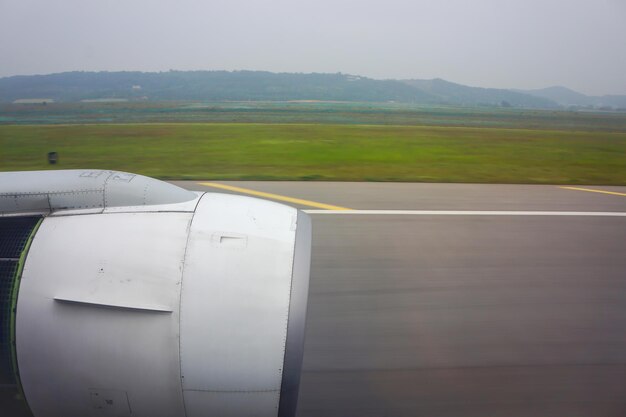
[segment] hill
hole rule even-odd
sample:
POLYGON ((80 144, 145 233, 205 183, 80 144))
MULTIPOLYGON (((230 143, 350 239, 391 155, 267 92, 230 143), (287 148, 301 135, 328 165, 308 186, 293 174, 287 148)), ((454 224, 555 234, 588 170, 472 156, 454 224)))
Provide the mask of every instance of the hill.
POLYGON ((560 105, 570 105, 572 101, 551 93, 550 89, 525 92, 501 89, 470 87, 439 79, 427 80, 377 80, 365 77, 344 74, 296 73, 275 73, 260 71, 170 71, 149 73, 141 72, 69 72, 45 75, 19 76, 0 78, 0 102, 30 103, 52 100, 58 102, 103 101, 293 101, 299 100, 361 102, 392 102, 422 104, 442 104, 446 105, 533 108, 556 108, 560 105))
POLYGON ((365 101, 380 102, 389 101, 431 103, 436 102, 437 98, 420 90, 407 88, 404 84, 392 80, 384 81, 342 74, 324 74, 274 73, 258 71, 170 71, 155 73, 131 72, 70 72, 46 75, 8 77, 0 79, 0 101, 6 102, 37 98, 47 98, 62 102, 109 99, 144 100, 159 101, 163 100, 252 101, 318 100, 331 101, 365 101))
POLYGON ((589 96, 561 86, 555 86, 546 88, 531 90, 514 90, 518 92, 554 101, 563 106, 602 108, 622 109, 626 109, 626 95, 589 96))
POLYGON ((510 90, 489 88, 470 87, 454 83, 440 79, 426 80, 404 80, 406 84, 435 96, 439 97, 440 101, 447 104, 470 106, 494 106, 513 107, 536 108, 555 108, 559 105, 549 98, 539 97, 510 90))

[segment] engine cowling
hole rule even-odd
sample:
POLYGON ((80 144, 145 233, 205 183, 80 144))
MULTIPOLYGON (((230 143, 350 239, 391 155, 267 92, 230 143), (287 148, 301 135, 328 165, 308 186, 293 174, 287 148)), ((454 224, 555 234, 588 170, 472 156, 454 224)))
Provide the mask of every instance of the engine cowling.
POLYGON ((164 417, 187 416, 295 416, 302 357, 311 250, 311 223, 307 215, 288 206, 254 198, 214 193, 195 193, 142 176, 108 171, 43 171, 32 173, 0 173, 0 223, 5 230, 22 226, 22 246, 9 295, 11 372, 35 417, 134 416, 164 417))

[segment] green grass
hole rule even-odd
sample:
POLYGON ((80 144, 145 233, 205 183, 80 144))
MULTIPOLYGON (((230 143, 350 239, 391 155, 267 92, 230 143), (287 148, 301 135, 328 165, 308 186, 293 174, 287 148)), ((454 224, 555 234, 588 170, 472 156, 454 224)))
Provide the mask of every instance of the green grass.
POLYGON ((626 133, 619 132, 452 127, 303 124, 177 124, 12 125, 0 125, 0 170, 96 168, 122 170, 160 178, 177 179, 213 179, 381 181, 584 184, 626 185, 626 133), (48 151, 58 151, 61 163, 54 166, 47 165, 46 156, 48 151))
POLYGON ((243 123, 342 124, 474 127, 513 128, 581 131, 626 132, 626 112, 573 111, 486 107, 428 106, 403 103, 315 102, 217 102, 211 103, 189 102, 128 102, 124 103, 57 103, 45 105, 0 104, 0 124, 78 124, 179 122, 184 123, 243 123))

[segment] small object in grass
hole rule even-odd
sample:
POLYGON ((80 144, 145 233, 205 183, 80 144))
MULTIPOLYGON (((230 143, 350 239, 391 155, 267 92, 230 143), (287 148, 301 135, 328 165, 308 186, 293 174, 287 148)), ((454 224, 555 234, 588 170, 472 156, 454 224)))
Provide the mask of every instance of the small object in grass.
POLYGON ((52 152, 48 152, 48 160, 49 164, 56 164, 58 161, 58 153, 53 151, 52 152))

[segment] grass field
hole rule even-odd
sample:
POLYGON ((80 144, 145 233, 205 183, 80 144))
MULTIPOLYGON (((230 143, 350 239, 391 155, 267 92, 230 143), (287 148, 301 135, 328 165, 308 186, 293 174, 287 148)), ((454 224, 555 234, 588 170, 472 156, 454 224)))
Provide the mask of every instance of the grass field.
POLYGON ((316 180, 508 183, 592 184, 626 185, 626 132, 620 132, 453 127, 308 124, 208 124, 176 123, 170 124, 11 125, 0 125, 0 170, 96 168, 122 170, 161 178, 176 179, 316 180), (60 163, 54 166, 47 165, 46 154, 50 151, 58 151, 60 163))
POLYGON ((184 123, 242 123, 345 124, 477 127, 512 128, 586 131, 626 132, 626 112, 603 112, 484 107, 427 106, 402 103, 306 102, 231 102, 209 103, 175 102, 128 102, 124 103, 56 103, 45 105, 0 104, 0 124, 78 124, 179 122, 184 123))

